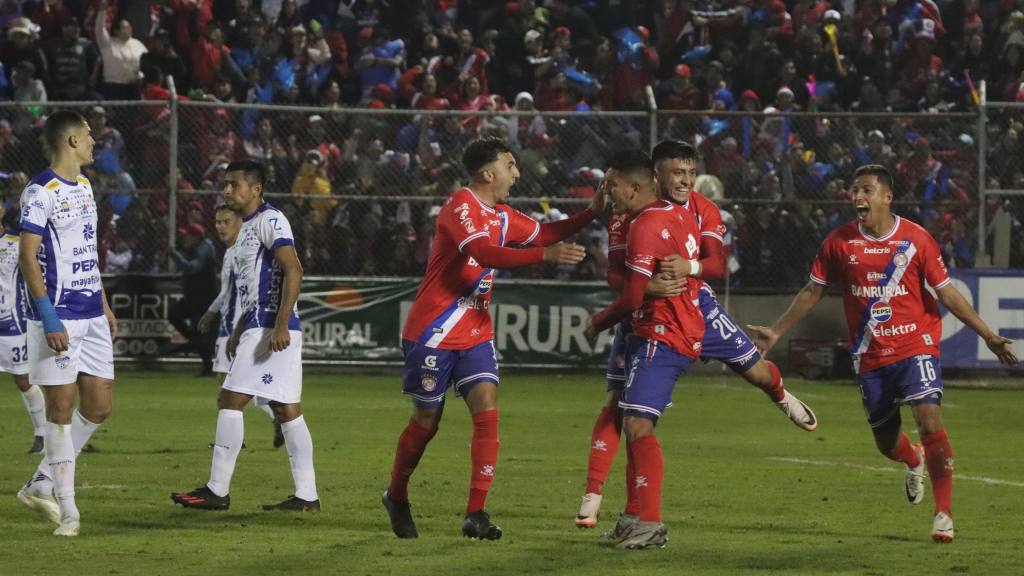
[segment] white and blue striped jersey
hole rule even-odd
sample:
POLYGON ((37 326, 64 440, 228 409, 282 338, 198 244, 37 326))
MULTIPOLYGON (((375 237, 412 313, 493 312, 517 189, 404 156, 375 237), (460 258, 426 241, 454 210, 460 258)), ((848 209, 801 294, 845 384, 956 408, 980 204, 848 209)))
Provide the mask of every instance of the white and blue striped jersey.
MULTIPOLYGON (((235 246, 233 269, 240 312, 239 321, 245 322, 244 329, 274 327, 283 294, 284 273, 274 257, 274 251, 283 246, 294 246, 294 239, 288 219, 277 209, 265 202, 254 213, 243 220, 235 246)), ((301 330, 296 307, 290 311, 289 330, 301 330)))
MULTIPOLYGON (((87 319, 103 315, 102 288, 97 252, 97 207, 89 180, 80 174, 74 182, 61 179, 52 169, 48 168, 32 179, 21 196, 21 233, 33 233, 42 237, 38 258, 42 271, 46 290, 60 319, 87 319)), ((30 319, 39 319, 37 314, 30 305, 28 313, 30 319)))
POLYGON ((218 337, 226 337, 231 335, 235 322, 238 317, 239 299, 237 294, 235 273, 233 267, 235 256, 235 245, 228 247, 224 253, 220 278, 221 286, 218 296, 211 304, 208 311, 219 313, 218 337))
POLYGON ((24 283, 19 266, 19 235, 7 231, 0 239, 0 336, 14 336, 24 334, 26 330, 26 321, 27 297, 24 283))

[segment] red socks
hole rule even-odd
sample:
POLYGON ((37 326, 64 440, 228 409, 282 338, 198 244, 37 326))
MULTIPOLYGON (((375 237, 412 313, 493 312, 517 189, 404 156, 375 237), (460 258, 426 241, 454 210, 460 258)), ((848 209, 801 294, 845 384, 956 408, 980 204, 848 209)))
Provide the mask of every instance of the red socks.
POLYGON ((933 490, 935 501, 935 512, 945 512, 951 515, 951 504, 954 462, 953 453, 947 434, 943 429, 932 434, 926 434, 921 436, 925 451, 925 459, 933 490))
POLYGON ((389 496, 395 500, 408 500, 408 483, 423 454, 428 443, 435 434, 411 419, 399 437, 388 492, 389 496))
POLYGON ((920 464, 920 458, 917 452, 913 448, 911 443, 908 437, 905 433, 901 432, 897 442, 896 446, 888 456, 892 460, 903 463, 912 469, 920 464))
POLYGON ((759 386, 766 395, 774 402, 778 402, 784 399, 785 393, 782 376, 778 366, 773 362, 769 360, 763 360, 770 370, 771 376, 771 383, 766 386, 759 386))
POLYGON ((639 516, 640 512, 640 503, 635 485, 636 473, 635 457, 634 452, 628 445, 627 448, 626 485, 626 493, 627 499, 624 511, 624 515, 639 516))
POLYGON ((587 483, 586 492, 600 494, 617 451, 620 442, 622 422, 622 411, 617 407, 610 407, 604 406, 596 420, 593 428, 588 462, 587 483))
POLYGON ((480 412, 472 415, 473 427, 473 435, 471 445, 471 459, 472 471, 469 497, 466 512, 468 514, 478 511, 483 510, 489 489, 493 480, 499 451, 498 418, 497 409, 480 412))
POLYGON ((647 522, 660 522, 660 510, 663 478, 664 474, 664 462, 659 442, 654 434, 638 438, 630 443, 628 448, 634 461, 635 473, 632 483, 637 498, 639 502, 639 520, 647 522))

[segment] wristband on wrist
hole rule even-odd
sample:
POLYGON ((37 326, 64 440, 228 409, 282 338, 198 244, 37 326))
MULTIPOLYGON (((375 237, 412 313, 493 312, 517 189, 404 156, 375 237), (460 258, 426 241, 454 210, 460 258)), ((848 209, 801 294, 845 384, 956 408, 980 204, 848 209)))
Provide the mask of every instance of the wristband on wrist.
POLYGON ((57 315, 54 307, 48 296, 43 296, 33 299, 33 303, 43 325, 45 334, 64 332, 64 327, 57 315))
POLYGON ((695 260, 689 260, 691 268, 689 276, 699 277, 702 269, 699 261, 695 260))

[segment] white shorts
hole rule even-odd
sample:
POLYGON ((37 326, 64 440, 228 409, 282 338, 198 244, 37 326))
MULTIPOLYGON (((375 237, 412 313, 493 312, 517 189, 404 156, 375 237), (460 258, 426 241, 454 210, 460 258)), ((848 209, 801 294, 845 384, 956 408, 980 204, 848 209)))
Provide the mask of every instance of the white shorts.
POLYGON ((48 345, 41 321, 28 321, 27 332, 27 343, 29 362, 29 379, 31 384, 47 386, 75 383, 80 373, 107 379, 114 380, 114 373, 112 341, 107 318, 103 315, 88 319, 61 320, 69 336, 69 349, 59 354, 54 352, 48 345))
POLYGON ((212 371, 216 373, 226 374, 230 372, 231 363, 227 357, 226 350, 228 337, 217 337, 215 344, 215 353, 213 363, 212 371))
POLYGON ((27 337, 24 333, 20 335, 6 336, 0 337, 0 372, 16 375, 24 375, 29 373, 29 366, 27 350, 27 337))
POLYGON ((254 396, 259 404, 272 401, 284 404, 295 404, 301 402, 302 380, 302 331, 290 331, 291 341, 289 347, 279 352, 270 352, 269 343, 273 330, 268 328, 250 328, 243 332, 229 371, 222 387, 227 390, 254 396))

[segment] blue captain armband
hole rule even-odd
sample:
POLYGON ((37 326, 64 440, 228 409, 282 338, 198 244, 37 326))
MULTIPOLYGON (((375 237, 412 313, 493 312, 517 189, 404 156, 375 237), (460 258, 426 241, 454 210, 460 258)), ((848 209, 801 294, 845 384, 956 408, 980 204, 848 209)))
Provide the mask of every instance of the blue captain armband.
POLYGON ((44 332, 48 334, 64 332, 65 328, 60 320, 57 316, 56 311, 48 296, 43 296, 33 299, 34 306, 43 324, 44 332))

